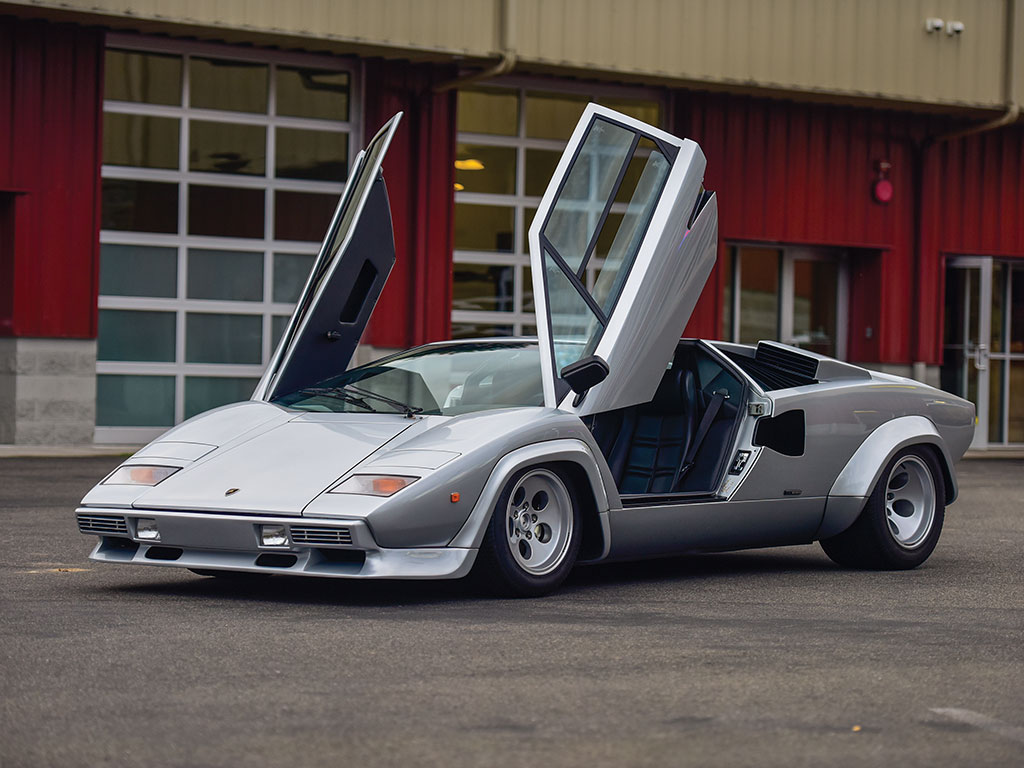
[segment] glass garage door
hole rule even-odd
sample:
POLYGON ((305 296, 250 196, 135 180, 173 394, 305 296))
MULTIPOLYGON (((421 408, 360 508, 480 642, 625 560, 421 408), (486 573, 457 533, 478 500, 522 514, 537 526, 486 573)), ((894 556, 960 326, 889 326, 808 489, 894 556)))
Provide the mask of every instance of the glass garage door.
POLYGON ((330 219, 359 138, 352 134, 358 122, 353 74, 334 58, 283 55, 221 46, 167 44, 111 35, 108 39, 105 82, 96 441, 138 442, 206 409, 249 397, 284 327, 330 219))

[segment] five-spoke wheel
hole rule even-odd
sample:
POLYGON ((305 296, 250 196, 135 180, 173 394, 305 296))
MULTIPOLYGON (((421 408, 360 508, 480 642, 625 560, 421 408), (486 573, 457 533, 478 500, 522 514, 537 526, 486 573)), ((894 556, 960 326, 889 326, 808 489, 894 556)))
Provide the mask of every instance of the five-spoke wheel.
POLYGON ((533 467, 515 474, 506 486, 494 511, 478 556, 474 571, 484 586, 492 592, 516 596, 538 596, 552 591, 565 579, 574 564, 580 541, 579 511, 571 483, 554 467, 533 467))
POLYGON ((535 575, 543 575, 557 568, 565 558, 573 530, 572 502, 566 485, 556 474, 546 469, 533 469, 518 479, 514 486, 505 509, 508 545, 515 560, 526 572, 535 575))

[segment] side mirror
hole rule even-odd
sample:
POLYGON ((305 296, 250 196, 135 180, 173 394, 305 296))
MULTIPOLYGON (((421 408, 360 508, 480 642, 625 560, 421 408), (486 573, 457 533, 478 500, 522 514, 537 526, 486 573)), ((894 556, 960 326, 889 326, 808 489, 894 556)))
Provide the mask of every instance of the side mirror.
POLYGON ((608 364, 600 357, 593 355, 572 363, 561 370, 560 377, 569 384, 570 388, 578 395, 583 395, 591 388, 602 382, 609 374, 608 364))

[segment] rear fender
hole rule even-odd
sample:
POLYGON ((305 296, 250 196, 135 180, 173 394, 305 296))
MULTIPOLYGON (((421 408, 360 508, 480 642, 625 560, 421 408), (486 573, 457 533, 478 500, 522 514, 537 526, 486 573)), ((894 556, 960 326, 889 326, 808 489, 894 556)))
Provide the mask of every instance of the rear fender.
POLYGON ((591 449, 582 441, 574 439, 558 439, 526 446, 506 454, 495 466, 465 524, 448 546, 455 547, 479 548, 486 532, 486 528, 498 499, 509 479, 514 473, 527 467, 562 462, 577 464, 583 471, 593 494, 603 539, 603 551, 598 559, 605 557, 610 548, 610 534, 608 522, 609 501, 599 468, 591 449))
POLYGON ((958 495, 958 488, 951 458, 944 442, 932 422, 923 416, 904 416, 884 423, 872 432, 854 453, 838 476, 829 493, 822 522, 815 539, 828 538, 842 532, 856 520, 889 461, 902 449, 915 445, 929 445, 934 447, 942 471, 947 505, 952 503, 958 495))

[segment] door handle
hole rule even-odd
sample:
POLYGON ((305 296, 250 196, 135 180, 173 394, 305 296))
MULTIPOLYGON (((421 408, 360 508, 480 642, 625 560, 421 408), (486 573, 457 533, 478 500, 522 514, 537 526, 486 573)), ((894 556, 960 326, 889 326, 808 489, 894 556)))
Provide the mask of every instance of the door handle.
POLYGON ((987 370, 987 360, 988 356, 987 349, 987 345, 983 344, 979 344, 975 347, 974 356, 974 365, 977 371, 982 371, 987 370))

